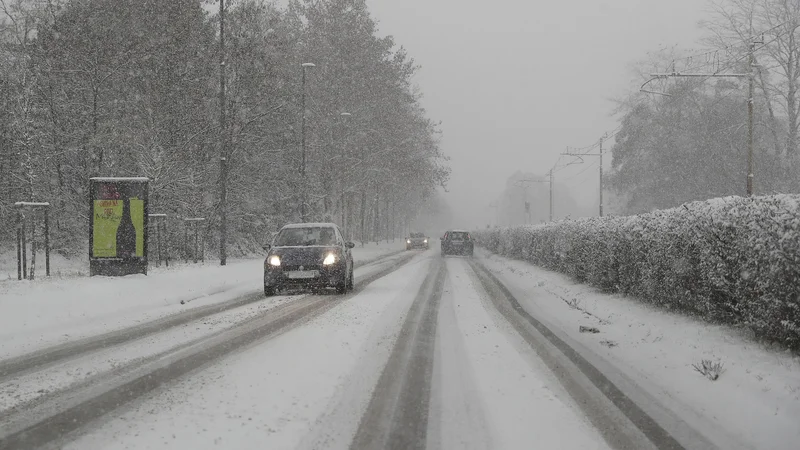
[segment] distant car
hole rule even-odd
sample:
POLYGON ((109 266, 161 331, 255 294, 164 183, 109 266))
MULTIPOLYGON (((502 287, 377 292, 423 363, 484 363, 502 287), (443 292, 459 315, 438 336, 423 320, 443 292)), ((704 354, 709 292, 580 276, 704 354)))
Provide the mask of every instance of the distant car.
POLYGON ((264 265, 264 294, 269 297, 284 288, 296 287, 317 289, 324 288, 334 288, 341 294, 353 289, 353 260, 351 250, 355 245, 351 242, 346 242, 338 226, 332 223, 298 223, 284 226, 275 237, 272 244, 264 247, 268 252, 264 265))
POLYGON ((474 252, 474 242, 470 235, 467 231, 459 230, 450 230, 452 231, 447 231, 441 239, 441 256, 454 255, 473 256, 474 252))
POLYGON ((429 249, 429 238, 425 234, 421 233, 410 233, 409 237, 406 240, 406 250, 410 250, 416 248, 420 248, 429 249))

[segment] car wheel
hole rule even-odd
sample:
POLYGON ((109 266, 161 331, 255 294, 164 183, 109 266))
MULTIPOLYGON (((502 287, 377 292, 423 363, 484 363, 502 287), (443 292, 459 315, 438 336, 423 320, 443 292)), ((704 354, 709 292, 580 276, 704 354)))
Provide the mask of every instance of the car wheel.
POLYGON ((347 292, 348 282, 347 276, 344 273, 340 282, 336 284, 335 288, 337 294, 343 294, 347 292))
POLYGON ((277 290, 276 287, 272 286, 269 286, 265 285, 264 288, 264 293, 266 297, 270 297, 275 295, 277 290))
POLYGON ((348 278, 347 287, 347 289, 350 291, 354 290, 354 274, 352 269, 348 278))

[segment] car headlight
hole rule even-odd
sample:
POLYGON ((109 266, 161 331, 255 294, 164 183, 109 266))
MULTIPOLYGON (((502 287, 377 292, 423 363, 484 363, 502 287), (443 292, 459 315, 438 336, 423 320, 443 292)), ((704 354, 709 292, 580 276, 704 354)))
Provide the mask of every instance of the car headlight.
POLYGON ((408 241, 407 239, 407 243, 410 244, 411 242, 410 238, 408 241))
POLYGON ((280 257, 277 255, 273 255, 268 258, 268 260, 269 264, 276 267, 281 265, 280 257))
POLYGON ((323 265, 329 265, 334 264, 337 260, 338 259, 335 253, 328 253, 324 259, 323 261, 323 265))
POLYGON ((428 242, 428 241, 426 238, 423 243, 427 244, 428 242))

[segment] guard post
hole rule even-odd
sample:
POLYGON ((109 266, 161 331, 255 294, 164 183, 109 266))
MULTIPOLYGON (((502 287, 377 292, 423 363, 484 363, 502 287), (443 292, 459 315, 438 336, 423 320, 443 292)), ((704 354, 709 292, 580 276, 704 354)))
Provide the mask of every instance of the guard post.
POLYGON ((96 177, 90 179, 90 243, 89 247, 90 275, 121 276, 132 274, 147 274, 148 208, 148 195, 149 179, 145 177, 96 177))
POLYGON ((36 242, 36 211, 43 211, 45 256, 46 276, 50 277, 50 251, 49 228, 49 215, 50 203, 46 202, 16 202, 14 205, 17 210, 17 264, 18 280, 26 279, 35 280, 36 256, 37 247, 36 242), (31 257, 30 272, 28 272, 27 257, 27 244, 26 221, 26 217, 30 218, 30 233, 31 257), (27 211, 31 212, 28 216, 24 213, 27 211))
POLYGON ((204 243, 205 239, 205 233, 200 233, 200 227, 202 226, 206 219, 201 217, 195 218, 184 218, 184 252, 187 264, 189 259, 189 255, 190 241, 193 241, 191 255, 195 264, 198 262, 198 253, 200 257, 199 259, 204 262, 205 258, 205 247, 204 243), (191 235, 193 230, 193 238, 191 235))
POLYGON ((156 266, 160 268, 161 260, 165 262, 166 267, 169 267, 169 254, 167 228, 167 214, 148 214, 148 218, 151 220, 150 225, 150 229, 153 230, 156 247, 157 259, 156 266))

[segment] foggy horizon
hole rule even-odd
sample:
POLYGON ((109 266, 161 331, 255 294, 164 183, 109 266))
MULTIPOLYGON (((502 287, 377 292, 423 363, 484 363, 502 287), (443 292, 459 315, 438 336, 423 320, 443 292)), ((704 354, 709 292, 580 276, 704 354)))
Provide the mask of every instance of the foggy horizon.
MULTIPOLYGON (((443 152, 450 157, 451 177, 444 195, 456 215, 454 226, 482 227, 491 222, 489 203, 501 195, 507 179, 518 171, 544 175, 567 148, 593 145, 601 136, 619 126, 612 114, 615 99, 629 95, 639 87, 630 66, 652 52, 671 47, 693 49, 704 32, 699 24, 706 10, 705 1, 685 0, 670 2, 629 0, 599 2, 591 0, 540 3, 511 0, 499 0, 491 4, 456 0, 366 0, 381 35, 393 35, 397 45, 405 47, 421 67, 414 79, 423 94, 422 102, 432 119, 441 122, 443 152)), ((596 164, 596 157, 586 157, 585 163, 562 170, 556 177, 556 184, 565 184, 585 215, 598 214, 598 168, 585 169, 587 165, 596 164)), ((611 169, 611 153, 604 155, 604 168, 611 169)))

